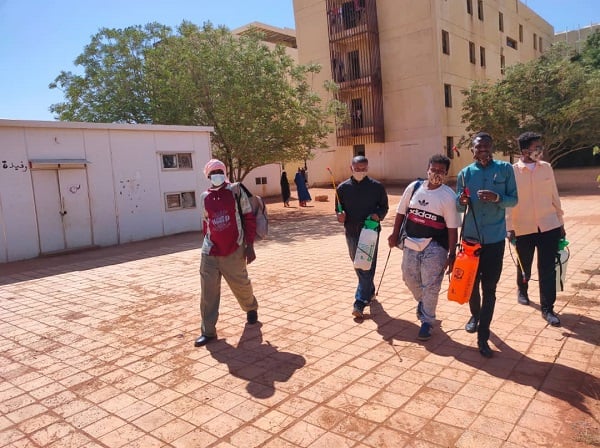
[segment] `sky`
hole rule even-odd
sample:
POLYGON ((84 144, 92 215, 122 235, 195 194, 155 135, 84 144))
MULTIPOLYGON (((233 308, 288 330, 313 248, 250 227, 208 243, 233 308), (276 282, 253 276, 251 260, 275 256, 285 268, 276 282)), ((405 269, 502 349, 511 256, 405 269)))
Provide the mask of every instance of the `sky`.
MULTIPOLYGON (((255 21, 283 28, 294 28, 293 0, 54 0, 0 0, 0 118, 20 120, 54 120, 48 106, 64 101, 63 93, 57 89, 50 90, 48 86, 63 70, 81 74, 81 68, 74 66, 73 61, 101 28, 122 28, 154 22, 175 27, 185 20, 200 25, 207 21, 233 29, 255 21)), ((600 23, 600 0, 522 0, 554 27, 555 33, 600 23)))

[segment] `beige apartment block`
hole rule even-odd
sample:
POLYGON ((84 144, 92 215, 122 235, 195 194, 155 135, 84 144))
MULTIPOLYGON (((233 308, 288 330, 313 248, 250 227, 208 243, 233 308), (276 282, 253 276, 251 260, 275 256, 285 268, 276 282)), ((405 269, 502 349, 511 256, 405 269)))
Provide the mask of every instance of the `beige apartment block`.
POLYGON ((554 42, 564 42, 571 47, 577 51, 581 51, 589 35, 600 29, 600 24, 591 24, 588 26, 573 30, 560 32, 555 35, 554 42))
POLYGON ((425 174, 428 159, 432 154, 443 153, 453 158, 451 170, 452 175, 471 162, 470 152, 462 150, 460 156, 451 149, 465 133, 465 125, 461 123, 462 107, 462 89, 468 88, 474 80, 495 80, 502 77, 505 67, 540 56, 554 40, 553 27, 523 3, 515 0, 294 0, 296 34, 300 63, 319 63, 323 68, 320 75, 313 80, 315 89, 325 98, 332 97, 323 87, 325 81, 334 79, 339 89, 334 95, 348 105, 350 119, 328 139, 328 148, 316 150, 316 158, 308 162, 311 184, 325 184, 330 180, 327 166, 332 168, 338 181, 349 176, 349 164, 353 155, 363 153, 369 158, 371 176, 390 182, 410 180, 425 174))

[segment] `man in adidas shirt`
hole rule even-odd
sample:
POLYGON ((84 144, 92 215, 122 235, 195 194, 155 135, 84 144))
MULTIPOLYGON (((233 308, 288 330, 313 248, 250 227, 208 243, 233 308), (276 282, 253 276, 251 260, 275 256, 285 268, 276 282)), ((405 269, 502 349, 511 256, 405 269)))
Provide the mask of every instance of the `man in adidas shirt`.
POLYGON ((456 196, 453 190, 444 183, 450 164, 450 159, 441 154, 430 157, 426 181, 415 181, 408 185, 398 206, 392 234, 388 238, 389 247, 398 246, 403 220, 407 219, 404 230, 406 237, 404 244, 402 266, 403 280, 417 302, 417 316, 421 323, 421 327, 417 336, 418 340, 428 340, 431 336, 431 331, 436 319, 435 313, 444 273, 447 268, 451 270, 454 262, 460 218, 455 206, 456 196))

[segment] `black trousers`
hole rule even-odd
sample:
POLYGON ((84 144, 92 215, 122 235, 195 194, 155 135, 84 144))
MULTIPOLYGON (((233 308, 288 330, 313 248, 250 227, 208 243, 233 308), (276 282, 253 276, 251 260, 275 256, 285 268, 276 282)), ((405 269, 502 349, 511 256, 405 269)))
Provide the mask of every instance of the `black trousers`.
POLYGON ((525 275, 525 281, 520 267, 517 268, 517 282, 518 290, 521 295, 527 296, 529 283, 531 276, 532 264, 535 250, 537 249, 537 265, 539 284, 540 303, 542 311, 553 311, 553 307, 556 299, 556 271, 555 264, 559 241, 561 237, 561 231, 559 227, 545 232, 540 232, 516 237, 516 249, 522 265, 525 275))
POLYGON ((479 263, 478 272, 470 299, 469 303, 471 314, 479 320, 478 331, 478 343, 488 342, 490 334, 490 326, 493 316, 496 299, 496 287, 501 275, 505 248, 505 240, 495 243, 482 245, 479 263))

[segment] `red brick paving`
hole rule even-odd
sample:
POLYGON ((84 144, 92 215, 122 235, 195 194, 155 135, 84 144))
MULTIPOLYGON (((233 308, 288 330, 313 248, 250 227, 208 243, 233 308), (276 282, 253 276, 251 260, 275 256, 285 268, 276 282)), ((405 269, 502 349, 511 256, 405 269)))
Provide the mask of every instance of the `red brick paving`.
MULTIPOLYGON (((332 202, 290 208, 271 202, 271 239, 257 245, 257 260, 249 268, 259 303, 260 325, 245 326, 245 315, 224 285, 217 340, 202 349, 192 347, 199 332, 199 240, 193 233, 120 246, 0 265, 0 447, 109 448, 128 447, 463 447, 582 446, 599 441, 600 391, 600 202, 597 195, 563 197, 571 251, 566 292, 560 293, 556 305, 564 326, 549 328, 541 317, 534 282, 531 307, 516 304, 514 266, 507 250, 492 329, 493 360, 483 359, 476 350, 475 337, 463 331, 469 308, 445 300, 443 288, 438 308, 439 325, 428 343, 416 341, 415 305, 401 279, 399 251, 393 250, 377 299, 363 322, 355 322, 351 315, 355 279, 340 226, 331 215, 332 202)), ((388 250, 386 244, 401 188, 390 189, 392 210, 385 220, 376 283, 380 280, 388 250)), ((333 199, 332 191, 313 189, 313 195, 324 194, 333 199)))

